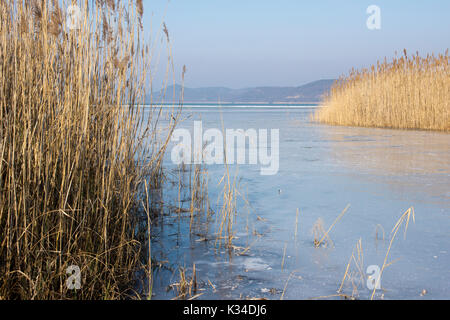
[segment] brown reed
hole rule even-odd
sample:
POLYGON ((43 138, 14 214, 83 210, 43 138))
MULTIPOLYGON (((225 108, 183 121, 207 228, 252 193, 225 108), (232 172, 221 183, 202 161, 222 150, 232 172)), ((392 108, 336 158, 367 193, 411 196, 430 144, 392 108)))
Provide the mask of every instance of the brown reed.
POLYGON ((144 204, 145 214, 138 198, 148 196, 147 189, 160 188, 162 184, 161 161, 177 116, 171 118, 167 137, 157 141, 154 124, 161 113, 142 107, 151 59, 147 45, 142 40, 142 1, 119 2, 115 1, 75 1, 83 13, 79 27, 71 30, 65 25, 59 1, 42 0, 36 1, 0 1, 0 282, 0 296, 6 299, 117 299, 138 297, 139 292, 134 291, 137 271, 141 270, 150 277, 150 248, 144 248, 150 237, 150 214, 148 206, 144 204), (68 290, 66 269, 72 265, 80 266, 81 288, 77 290, 68 290))
POLYGON ((450 57, 447 49, 446 53, 436 55, 432 54, 422 58, 418 52, 410 57, 404 49, 404 56, 394 58, 390 63, 387 59, 368 69, 356 70, 352 69, 348 76, 341 77, 334 85, 328 95, 324 98, 323 105, 313 116, 313 120, 332 125, 392 128, 405 129, 421 129, 425 130, 450 131, 450 57))

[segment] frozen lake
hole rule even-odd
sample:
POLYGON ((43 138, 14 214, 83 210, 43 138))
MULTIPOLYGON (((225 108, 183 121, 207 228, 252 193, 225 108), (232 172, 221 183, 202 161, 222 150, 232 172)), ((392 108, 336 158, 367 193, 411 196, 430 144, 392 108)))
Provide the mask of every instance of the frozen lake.
MULTIPOLYGON (((279 169, 276 175, 260 176, 260 166, 247 164, 229 166, 233 177, 237 170, 241 191, 250 205, 239 199, 237 216, 233 229, 236 233, 233 243, 236 247, 249 248, 228 254, 228 250, 215 246, 214 236, 216 228, 213 221, 203 235, 189 232, 190 222, 189 213, 178 214, 168 211, 156 221, 153 230, 152 250, 155 261, 161 266, 154 270, 154 299, 171 299, 177 294, 167 287, 179 279, 178 266, 185 267, 189 276, 195 263, 199 285, 199 299, 235 299, 246 298, 299 299, 334 298, 346 271, 347 265, 357 242, 361 238, 362 252, 358 266, 353 260, 341 293, 361 299, 369 299, 372 292, 367 286, 367 266, 382 266, 389 244, 391 231, 400 216, 410 207, 414 208, 416 222, 410 221, 405 237, 403 226, 393 242, 387 262, 394 262, 384 270, 380 279, 381 289, 375 294, 375 299, 450 299, 450 135, 434 132, 327 126, 312 123, 309 116, 315 109, 307 106, 272 107, 233 108, 188 107, 183 110, 183 117, 187 117, 178 127, 193 131, 194 120, 202 120, 203 129, 279 129, 279 169), (326 231, 347 205, 351 206, 329 233, 332 243, 325 247, 314 247, 312 228, 320 217, 326 231)), ((218 184, 224 173, 224 165, 208 165, 207 169, 210 206, 217 213, 216 199, 222 189, 218 184)), ((174 183, 165 190, 164 198, 166 203, 177 203, 178 186, 174 183)), ((165 160, 170 176, 176 181, 176 166, 170 162, 171 143, 165 160)))

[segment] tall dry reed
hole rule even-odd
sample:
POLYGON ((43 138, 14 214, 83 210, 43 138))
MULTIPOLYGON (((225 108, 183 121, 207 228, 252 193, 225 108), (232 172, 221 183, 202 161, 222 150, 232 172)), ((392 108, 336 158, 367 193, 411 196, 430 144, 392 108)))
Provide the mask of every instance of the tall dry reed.
MULTIPOLYGON (((148 243, 150 214, 143 214, 139 199, 145 188, 158 188, 161 184, 161 161, 168 139, 157 140, 155 123, 160 112, 150 112, 146 117, 141 106, 149 76, 152 49, 142 39, 142 1, 76 1, 82 12, 79 28, 67 29, 65 8, 74 1, 62 6, 60 1, 41 0, 31 1, 10 0, 0 2, 0 278, 0 299, 112 299, 136 297, 135 284, 136 272, 142 270, 149 276, 150 269, 144 262, 150 263, 148 243), (81 289, 72 291, 67 285, 67 268, 72 265, 80 266, 81 289)), ((177 118, 170 117, 169 134, 177 118)))
POLYGON ((364 69, 360 71, 352 70, 348 76, 342 77, 336 82, 323 102, 324 107, 314 114, 314 120, 324 123, 336 125, 374 127, 450 131, 450 58, 447 50, 445 54, 429 55, 424 59, 417 54, 410 57, 404 49, 404 55, 388 63, 386 59, 369 69, 364 69))

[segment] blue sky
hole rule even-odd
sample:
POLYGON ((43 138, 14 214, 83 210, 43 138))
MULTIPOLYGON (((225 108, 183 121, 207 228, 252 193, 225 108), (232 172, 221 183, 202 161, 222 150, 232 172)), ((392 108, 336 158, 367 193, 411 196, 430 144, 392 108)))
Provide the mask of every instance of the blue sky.
POLYGON ((405 48, 411 53, 418 51, 423 54, 444 52, 450 45, 450 0, 422 0, 319 0, 315 1, 285 0, 270 1, 264 0, 167 0, 144 0, 144 25, 146 32, 155 34, 162 20, 166 22, 172 42, 177 82, 183 65, 187 65, 186 83, 187 87, 224 86, 234 88, 257 86, 295 86, 323 78, 335 78, 351 69, 369 66, 386 57, 391 58, 395 51, 401 52, 405 48), (381 30, 369 30, 366 26, 367 15, 366 10, 369 5, 378 5, 381 10, 381 30))

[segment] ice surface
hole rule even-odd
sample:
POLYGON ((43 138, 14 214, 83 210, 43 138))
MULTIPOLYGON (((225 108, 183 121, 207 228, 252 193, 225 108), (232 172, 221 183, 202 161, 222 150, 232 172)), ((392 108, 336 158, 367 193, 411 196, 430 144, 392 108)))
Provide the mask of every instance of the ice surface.
MULTIPOLYGON (((280 129, 280 166, 278 174, 273 176, 260 176, 259 166, 241 165, 238 169, 242 188, 251 206, 249 210, 242 202, 235 228, 239 235, 233 245, 240 247, 251 246, 244 256, 228 255, 224 249, 217 250, 214 241, 197 241, 199 236, 189 236, 189 219, 180 220, 170 215, 154 228, 155 242, 153 247, 155 259, 166 260, 169 267, 155 271, 154 298, 161 299, 173 298, 174 293, 165 291, 168 285, 178 279, 177 266, 185 266, 189 272, 196 262, 197 276, 204 283, 205 293, 200 298, 214 299, 264 296, 270 299, 278 299, 286 285, 284 299, 307 299, 335 295, 344 275, 348 261, 358 240, 362 242, 364 270, 370 265, 382 265, 389 243, 389 235, 400 215, 412 206, 415 210, 415 223, 410 222, 405 239, 402 229, 395 239, 389 258, 394 263, 384 270, 381 280, 382 289, 376 297, 387 299, 450 299, 450 232, 450 134, 432 132, 344 127, 336 127, 311 123, 309 117, 313 109, 299 108, 185 108, 183 115, 194 114, 179 126, 192 130, 194 120, 202 119, 204 128, 222 128, 222 120, 225 128, 240 129, 280 129), (352 206, 329 234, 335 246, 315 248, 311 229, 318 218, 322 218, 326 230, 348 203, 352 206), (297 238, 294 237, 297 207, 299 211, 297 238), (214 292, 208 284, 209 280, 217 288, 214 292), (425 289, 427 293, 423 298, 420 293, 425 289), (386 232, 382 240, 381 228, 386 232), (247 233, 247 220, 251 229, 247 233), (378 227, 378 240, 375 235, 378 227)), ((208 166, 211 207, 215 205, 220 189, 217 185, 224 172, 221 165, 208 166)), ((368 299, 371 293, 364 283, 358 283, 357 298, 368 299)), ((353 287, 347 282, 343 292, 352 295, 353 287)), ((169 169, 171 165, 169 156, 165 162, 169 169)), ((230 171, 235 172, 236 166, 232 166, 230 171)))

